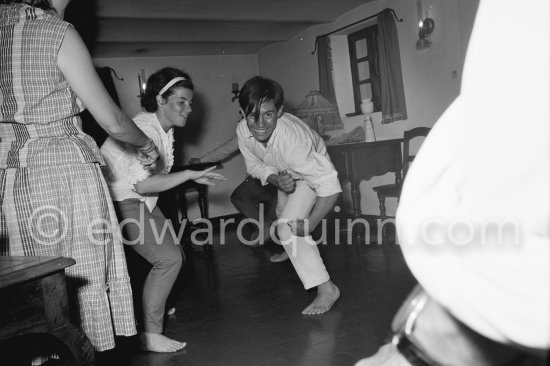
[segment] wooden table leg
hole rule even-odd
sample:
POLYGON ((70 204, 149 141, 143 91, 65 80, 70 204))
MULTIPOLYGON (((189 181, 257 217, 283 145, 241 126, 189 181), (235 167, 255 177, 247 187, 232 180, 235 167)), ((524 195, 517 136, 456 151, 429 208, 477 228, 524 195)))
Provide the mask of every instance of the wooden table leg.
POLYGON ((60 357, 67 365, 71 365, 93 366, 95 363, 95 356, 93 348, 89 340, 83 332, 70 321, 69 316, 69 307, 64 272, 59 272, 55 274, 41 279, 42 292, 44 301, 44 310, 45 318, 48 329, 47 333, 53 337, 58 341, 60 357))
POLYGON ((361 203, 360 186, 359 188, 360 182, 352 181, 351 182, 350 184, 351 188, 351 195, 353 207, 353 213, 355 218, 356 218, 360 217, 361 213, 361 203))
POLYGON ((64 361, 66 365, 75 366, 91 366, 95 365, 95 355, 91 344, 88 339, 81 330, 72 324, 68 324, 61 328, 49 333, 52 336, 58 341, 59 347, 57 349, 60 355, 60 359, 64 361))
MULTIPOLYGON (((360 181, 355 181, 351 180, 350 183, 351 194, 353 209, 353 213, 354 219, 361 219, 361 200, 360 185, 360 181)), ((352 239, 354 243, 364 243, 366 239, 366 235, 371 235, 364 230, 362 225, 359 225, 360 228, 353 227, 352 235, 352 239)))
POLYGON ((11 364, 16 364, 17 360, 34 356, 29 350, 36 349, 39 355, 44 350, 44 354, 58 353, 64 365, 75 366, 93 366, 95 362, 95 355, 91 344, 85 334, 70 321, 70 316, 64 268, 74 264, 74 260, 66 258, 44 257, 0 257, 0 341, 4 341, 0 346, 0 360, 5 361, 4 353, 10 354, 14 359, 11 364), (35 334, 47 336, 37 344, 25 344, 29 339, 21 337, 35 334))

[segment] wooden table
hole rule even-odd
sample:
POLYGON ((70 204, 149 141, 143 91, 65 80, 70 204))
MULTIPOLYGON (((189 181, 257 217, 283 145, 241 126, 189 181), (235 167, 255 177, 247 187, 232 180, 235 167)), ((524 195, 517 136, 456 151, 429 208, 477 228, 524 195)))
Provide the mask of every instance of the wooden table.
POLYGON ((354 217, 359 217, 361 214, 361 199, 359 185, 362 180, 368 180, 375 176, 383 175, 389 172, 395 173, 397 183, 401 182, 402 176, 402 160, 401 147, 402 139, 391 139, 372 142, 361 142, 327 146, 327 150, 337 171, 341 181, 349 181, 351 185, 351 192, 354 217))
POLYGON ((21 335, 36 333, 47 334, 56 340, 56 348, 51 351, 60 355, 61 359, 68 365, 94 365, 94 353, 91 343, 83 332, 70 321, 64 269, 77 263, 72 259, 61 257, 0 256, 0 342, 0 356, 3 364, 6 360, 6 356, 14 343, 5 341, 21 335))

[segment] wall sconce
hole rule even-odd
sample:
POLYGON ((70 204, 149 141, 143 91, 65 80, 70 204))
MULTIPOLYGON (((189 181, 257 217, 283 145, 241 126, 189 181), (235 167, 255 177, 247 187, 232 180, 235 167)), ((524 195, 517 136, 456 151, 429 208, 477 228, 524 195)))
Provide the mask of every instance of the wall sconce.
POLYGON ((139 94, 138 96, 140 99, 144 97, 145 92, 146 88, 146 82, 147 78, 146 77, 145 70, 143 69, 142 68, 138 74, 138 80, 139 94))
POLYGON ((419 20, 418 24, 419 38, 416 43, 416 49, 420 50, 428 48, 431 46, 431 34, 434 30, 435 24, 434 20, 428 16, 427 9, 424 17, 422 20, 423 9, 422 8, 422 0, 417 0, 417 16, 419 20))
POLYGON ((238 83, 232 83, 232 91, 231 91, 234 95, 235 96, 231 99, 233 103, 236 99, 238 99, 239 90, 238 83))

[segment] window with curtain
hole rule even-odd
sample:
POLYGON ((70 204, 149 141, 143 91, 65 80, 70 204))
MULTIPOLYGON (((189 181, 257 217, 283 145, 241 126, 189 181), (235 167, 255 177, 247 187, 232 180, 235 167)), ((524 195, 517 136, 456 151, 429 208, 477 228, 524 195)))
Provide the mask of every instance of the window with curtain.
POLYGON ((391 9, 385 9, 376 15, 376 24, 371 23, 359 30, 355 29, 352 33, 342 33, 331 36, 332 58, 334 82, 336 98, 341 115, 349 117, 361 114, 360 105, 362 99, 371 98, 373 102, 375 112, 381 112, 383 125, 394 121, 407 119, 407 113, 402 74, 397 30, 391 9))
POLYGON ((348 35, 348 42, 350 58, 350 69, 352 77, 352 82, 355 110, 347 115, 357 115, 362 113, 360 107, 362 99, 372 99, 374 106, 374 111, 377 112, 381 110, 380 103, 380 83, 377 42, 378 34, 378 27, 375 25, 360 30, 348 35))

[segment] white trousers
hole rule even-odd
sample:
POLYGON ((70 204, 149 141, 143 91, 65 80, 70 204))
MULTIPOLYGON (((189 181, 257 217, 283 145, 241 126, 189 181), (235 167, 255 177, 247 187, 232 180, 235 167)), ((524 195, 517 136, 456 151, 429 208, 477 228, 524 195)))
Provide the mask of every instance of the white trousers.
POLYGON ((308 218, 311 211, 316 201, 316 193, 303 181, 296 181, 296 185, 294 193, 288 194, 278 189, 277 217, 280 219, 277 226, 277 232, 280 240, 306 290, 319 285, 329 280, 330 278, 322 260, 317 246, 311 236, 301 237, 295 236, 286 222, 287 220, 302 219, 308 218))

